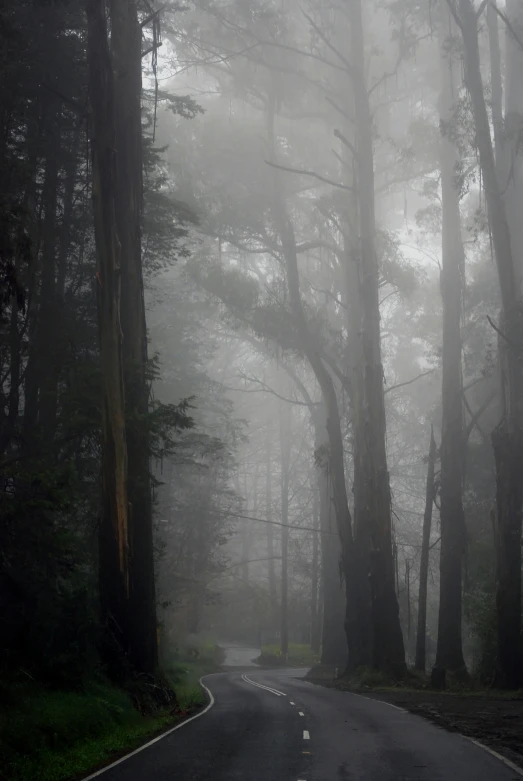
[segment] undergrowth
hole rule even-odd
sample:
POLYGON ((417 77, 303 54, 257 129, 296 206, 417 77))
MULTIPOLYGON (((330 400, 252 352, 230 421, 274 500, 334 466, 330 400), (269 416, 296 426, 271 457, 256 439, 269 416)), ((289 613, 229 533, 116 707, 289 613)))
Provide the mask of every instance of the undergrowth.
POLYGON ((205 703, 205 696, 199 684, 199 677, 219 669, 219 654, 215 647, 180 652, 165 672, 166 677, 176 693, 176 704, 154 714, 142 715, 133 702, 133 696, 128 692, 114 687, 102 679, 90 681, 79 691, 60 691, 40 688, 32 681, 0 683, 0 781, 58 781, 81 776, 134 749, 150 737, 171 726, 205 703))

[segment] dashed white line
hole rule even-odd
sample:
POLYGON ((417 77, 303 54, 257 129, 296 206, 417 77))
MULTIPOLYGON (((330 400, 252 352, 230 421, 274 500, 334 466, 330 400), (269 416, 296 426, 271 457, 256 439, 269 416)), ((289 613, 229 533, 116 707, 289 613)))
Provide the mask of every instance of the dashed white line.
POLYGON ((293 702, 291 700, 289 704, 292 706, 293 706, 296 704, 293 702))
POLYGON ((305 714, 303 712, 299 712, 299 716, 304 717, 305 714))
POLYGON ((308 740, 310 739, 310 735, 309 731, 305 730, 303 732, 303 738, 304 740, 308 740))

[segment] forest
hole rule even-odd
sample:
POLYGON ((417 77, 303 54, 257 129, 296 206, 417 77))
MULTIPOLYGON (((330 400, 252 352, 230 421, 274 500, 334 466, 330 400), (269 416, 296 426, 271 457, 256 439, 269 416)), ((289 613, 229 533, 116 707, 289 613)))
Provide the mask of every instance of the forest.
POLYGON ((523 424, 523 2, 517 0, 227 0, 17 0, 0 8, 0 780, 79 778, 203 706, 199 676, 221 670, 226 645, 253 648, 266 667, 308 667, 312 679, 343 687, 420 689, 427 693, 497 692, 516 699, 523 688, 522 603, 523 424))

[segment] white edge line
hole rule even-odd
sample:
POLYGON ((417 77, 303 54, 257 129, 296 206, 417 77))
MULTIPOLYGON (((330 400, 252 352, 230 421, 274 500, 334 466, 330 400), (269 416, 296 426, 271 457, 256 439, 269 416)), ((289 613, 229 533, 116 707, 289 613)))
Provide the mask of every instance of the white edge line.
POLYGON ((215 703, 215 700, 211 692, 203 683, 203 678, 209 676, 202 676, 199 681, 201 686, 207 694, 209 698, 209 703, 203 710, 170 729, 126 755, 88 776, 81 779, 81 781, 89 781, 101 775, 111 769, 120 764, 171 734, 175 731, 183 727, 189 723, 202 716, 212 708, 215 703))
MULTIPOLYGON (((479 741, 466 735, 460 735, 464 738, 478 747, 482 749, 497 759, 512 770, 521 777, 523 778, 523 769, 507 758, 479 741)), ((376 702, 382 702, 382 703, 405 713, 410 713, 405 709, 401 708, 385 701, 379 700, 362 695, 350 692, 353 696, 362 697, 362 698, 376 702)))
MULTIPOLYGON (((477 740, 463 734, 462 737, 492 755, 520 776, 523 777, 523 769, 518 766, 510 760, 494 750, 477 740)), ((375 699, 359 694, 352 692, 348 692, 354 696, 359 697, 376 702, 380 702, 402 712, 406 713, 410 712, 405 709, 399 707, 385 701, 375 699)))
POLYGON ((368 697, 364 695, 358 694, 354 692, 347 692, 353 696, 358 697, 374 702, 378 702, 384 705, 386 705, 399 711, 405 713, 410 713, 405 709, 400 707, 386 701, 375 698, 368 697))
POLYGON ((487 752, 496 758, 516 773, 521 777, 523 777, 523 770, 513 762, 489 747, 479 741, 468 736, 463 735, 461 736, 487 752))

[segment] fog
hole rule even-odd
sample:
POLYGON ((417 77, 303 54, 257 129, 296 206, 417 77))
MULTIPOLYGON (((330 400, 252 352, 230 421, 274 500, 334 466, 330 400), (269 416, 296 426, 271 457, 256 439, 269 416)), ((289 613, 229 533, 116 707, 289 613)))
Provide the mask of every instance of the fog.
POLYGON ((177 706, 177 715, 190 713, 200 674, 249 662, 272 668, 307 668, 311 679, 356 686, 484 687, 518 689, 523 682, 521 635, 521 544, 523 497, 523 333, 521 300, 523 273, 523 6, 519 0, 198 0, 188 3, 22 0, 0 12, 0 221, 0 395, 0 603, 3 620, 0 691, 89 691, 93 681, 124 691, 143 714, 177 706))

